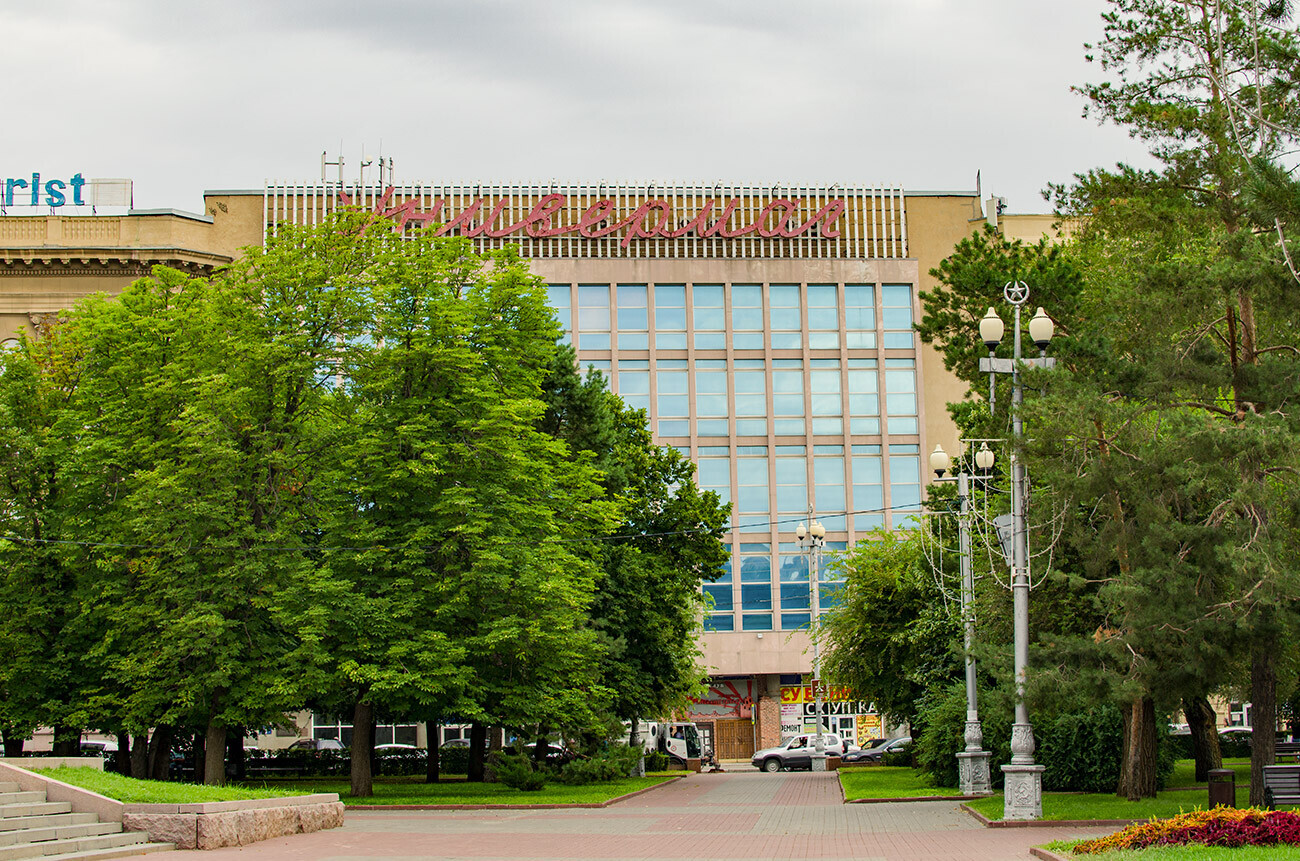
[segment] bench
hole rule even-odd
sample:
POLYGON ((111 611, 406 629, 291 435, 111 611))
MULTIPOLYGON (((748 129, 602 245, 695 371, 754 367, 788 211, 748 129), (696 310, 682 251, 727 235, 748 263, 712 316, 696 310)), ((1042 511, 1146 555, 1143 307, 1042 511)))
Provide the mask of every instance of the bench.
POLYGON ((1263 766, 1263 779, 1265 802, 1268 809, 1275 809, 1277 804, 1300 804, 1300 764, 1286 764, 1263 766))
POLYGON ((1280 761, 1283 757, 1300 760, 1300 742, 1277 741, 1275 745, 1275 759, 1280 761))

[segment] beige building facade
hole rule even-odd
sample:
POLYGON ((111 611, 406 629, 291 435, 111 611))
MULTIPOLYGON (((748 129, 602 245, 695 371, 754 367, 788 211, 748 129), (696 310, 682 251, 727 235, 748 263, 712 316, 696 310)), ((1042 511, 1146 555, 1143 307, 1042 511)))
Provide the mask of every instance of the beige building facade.
MULTIPOLYGON (((720 580, 705 587, 711 601, 701 645, 714 685, 691 714, 722 758, 741 758, 806 726, 812 659, 807 631, 815 599, 825 611, 841 581, 830 565, 814 580, 793 533, 810 515, 826 525, 827 557, 882 529, 906 528, 921 506, 928 478, 923 455, 937 443, 952 451, 958 443, 944 406, 965 390, 910 328, 920 315, 919 293, 934 286, 929 273, 961 239, 983 226, 990 207, 974 192, 908 192, 898 188, 828 187, 513 185, 371 187, 319 182, 205 193, 203 212, 135 211, 109 216, 54 213, 0 215, 0 342, 35 333, 61 311, 92 292, 115 293, 159 264, 205 275, 239 257, 241 248, 261 244, 283 221, 312 225, 341 204, 356 203, 403 231, 435 224, 441 233, 469 236, 481 251, 512 244, 549 286, 550 298, 584 367, 595 367, 630 405, 645 409, 658 443, 676 447, 697 464, 699 483, 733 504, 729 565, 720 580)), ((884 730, 852 692, 837 692, 831 726, 856 742, 884 730)), ((1025 239, 1053 229, 1047 217, 1008 217, 993 210, 986 219, 1025 239)))

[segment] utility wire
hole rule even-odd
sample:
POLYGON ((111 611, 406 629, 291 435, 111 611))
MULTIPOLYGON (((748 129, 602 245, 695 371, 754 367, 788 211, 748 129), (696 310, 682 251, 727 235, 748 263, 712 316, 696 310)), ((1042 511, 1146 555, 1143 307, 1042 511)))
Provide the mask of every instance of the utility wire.
MULTIPOLYGON (((539 546, 545 544, 585 544, 643 538, 657 538, 706 533, 715 530, 701 527, 674 531, 634 533, 580 538, 552 538, 529 542, 519 541, 497 542, 492 546, 539 546)), ((42 539, 22 537, 7 532, 0 535, 0 539, 28 545, 57 545, 112 549, 127 549, 153 551, 177 551, 176 546, 63 539, 42 539)), ((413 547, 401 545, 337 546, 286 546, 268 545, 248 548, 219 548, 244 552, 315 552, 320 551, 359 552, 418 549, 425 550, 436 549, 437 545, 417 545, 413 547)), ((804 517, 785 519, 723 527, 723 531, 735 531, 743 535, 745 530, 804 521, 804 517)), ((914 507, 902 508, 890 507, 841 512, 819 515, 827 519, 863 514, 879 514, 896 511, 916 511, 914 507)), ((189 548, 185 552, 215 551, 219 549, 207 545, 189 548)))

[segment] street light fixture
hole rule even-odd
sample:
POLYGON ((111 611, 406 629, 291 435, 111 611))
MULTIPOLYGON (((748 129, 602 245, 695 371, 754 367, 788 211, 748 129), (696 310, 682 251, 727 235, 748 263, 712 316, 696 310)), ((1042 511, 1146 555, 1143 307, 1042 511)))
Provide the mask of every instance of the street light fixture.
POLYGON ((1014 624, 1015 720, 1012 729, 1012 762, 1001 767, 1005 777, 1004 820, 1041 819, 1042 773, 1045 767, 1035 764, 1033 756, 1035 745, 1025 699, 1025 687, 1029 632, 1028 602, 1030 586, 1026 521, 1027 484, 1022 455, 1023 426, 1020 412, 1023 396, 1020 368, 1025 367, 1054 368, 1055 360, 1046 356, 1046 349, 1054 331, 1054 324, 1040 306, 1029 324, 1029 336, 1040 351, 1040 358, 1023 358, 1021 346, 1021 308, 1028 302, 1029 292, 1026 283, 1016 281, 1004 285, 1003 298, 1014 307, 1013 358, 997 359, 993 353, 1003 334, 1003 323, 991 306, 980 322, 980 334, 991 355, 980 361, 980 370, 990 374, 990 410, 994 400, 994 374, 1012 375, 1012 448, 1010 452, 1012 480, 1012 549, 1011 560, 1014 624))
POLYGON ((816 729, 814 753, 811 759, 811 770, 816 771, 826 771, 826 759, 822 720, 823 693, 821 684, 819 650, 819 572, 822 550, 825 543, 826 528, 819 521, 813 520, 810 512, 808 525, 800 524, 795 533, 800 550, 808 554, 812 604, 810 628, 813 651, 813 681, 816 729))
MULTIPOLYGON (((957 753, 959 770, 959 784, 962 795, 992 795, 989 763, 991 753, 982 749, 982 726, 978 716, 975 661, 972 650, 975 624, 973 609, 973 573, 970 531, 971 508, 970 503, 970 477, 963 464, 959 472, 949 478, 943 476, 951 467, 951 457, 937 444, 929 459, 931 468, 937 475, 936 481, 957 483, 959 507, 959 547, 961 578, 961 614, 964 632, 965 674, 967 712, 964 736, 966 746, 964 751, 957 753)), ((984 441, 975 456, 976 468, 986 474, 993 464, 993 453, 984 441)))

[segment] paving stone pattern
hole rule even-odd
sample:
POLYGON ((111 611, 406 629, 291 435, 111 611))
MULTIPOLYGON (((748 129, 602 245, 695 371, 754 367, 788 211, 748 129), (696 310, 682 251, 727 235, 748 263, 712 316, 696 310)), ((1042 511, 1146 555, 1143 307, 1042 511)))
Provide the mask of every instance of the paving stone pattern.
MULTIPOLYGON (((952 801, 845 805, 834 773, 751 773, 697 775, 604 809, 349 812, 341 829, 278 838, 236 849, 218 849, 202 853, 202 861, 239 858, 243 861, 335 861, 528 859, 532 861, 660 859, 841 859, 857 861, 974 861, 1030 858, 1029 847, 1057 839, 1102 835, 1115 828, 1050 827, 989 829, 980 826, 952 801)), ((165 853, 154 858, 193 861, 194 854, 165 853)))

